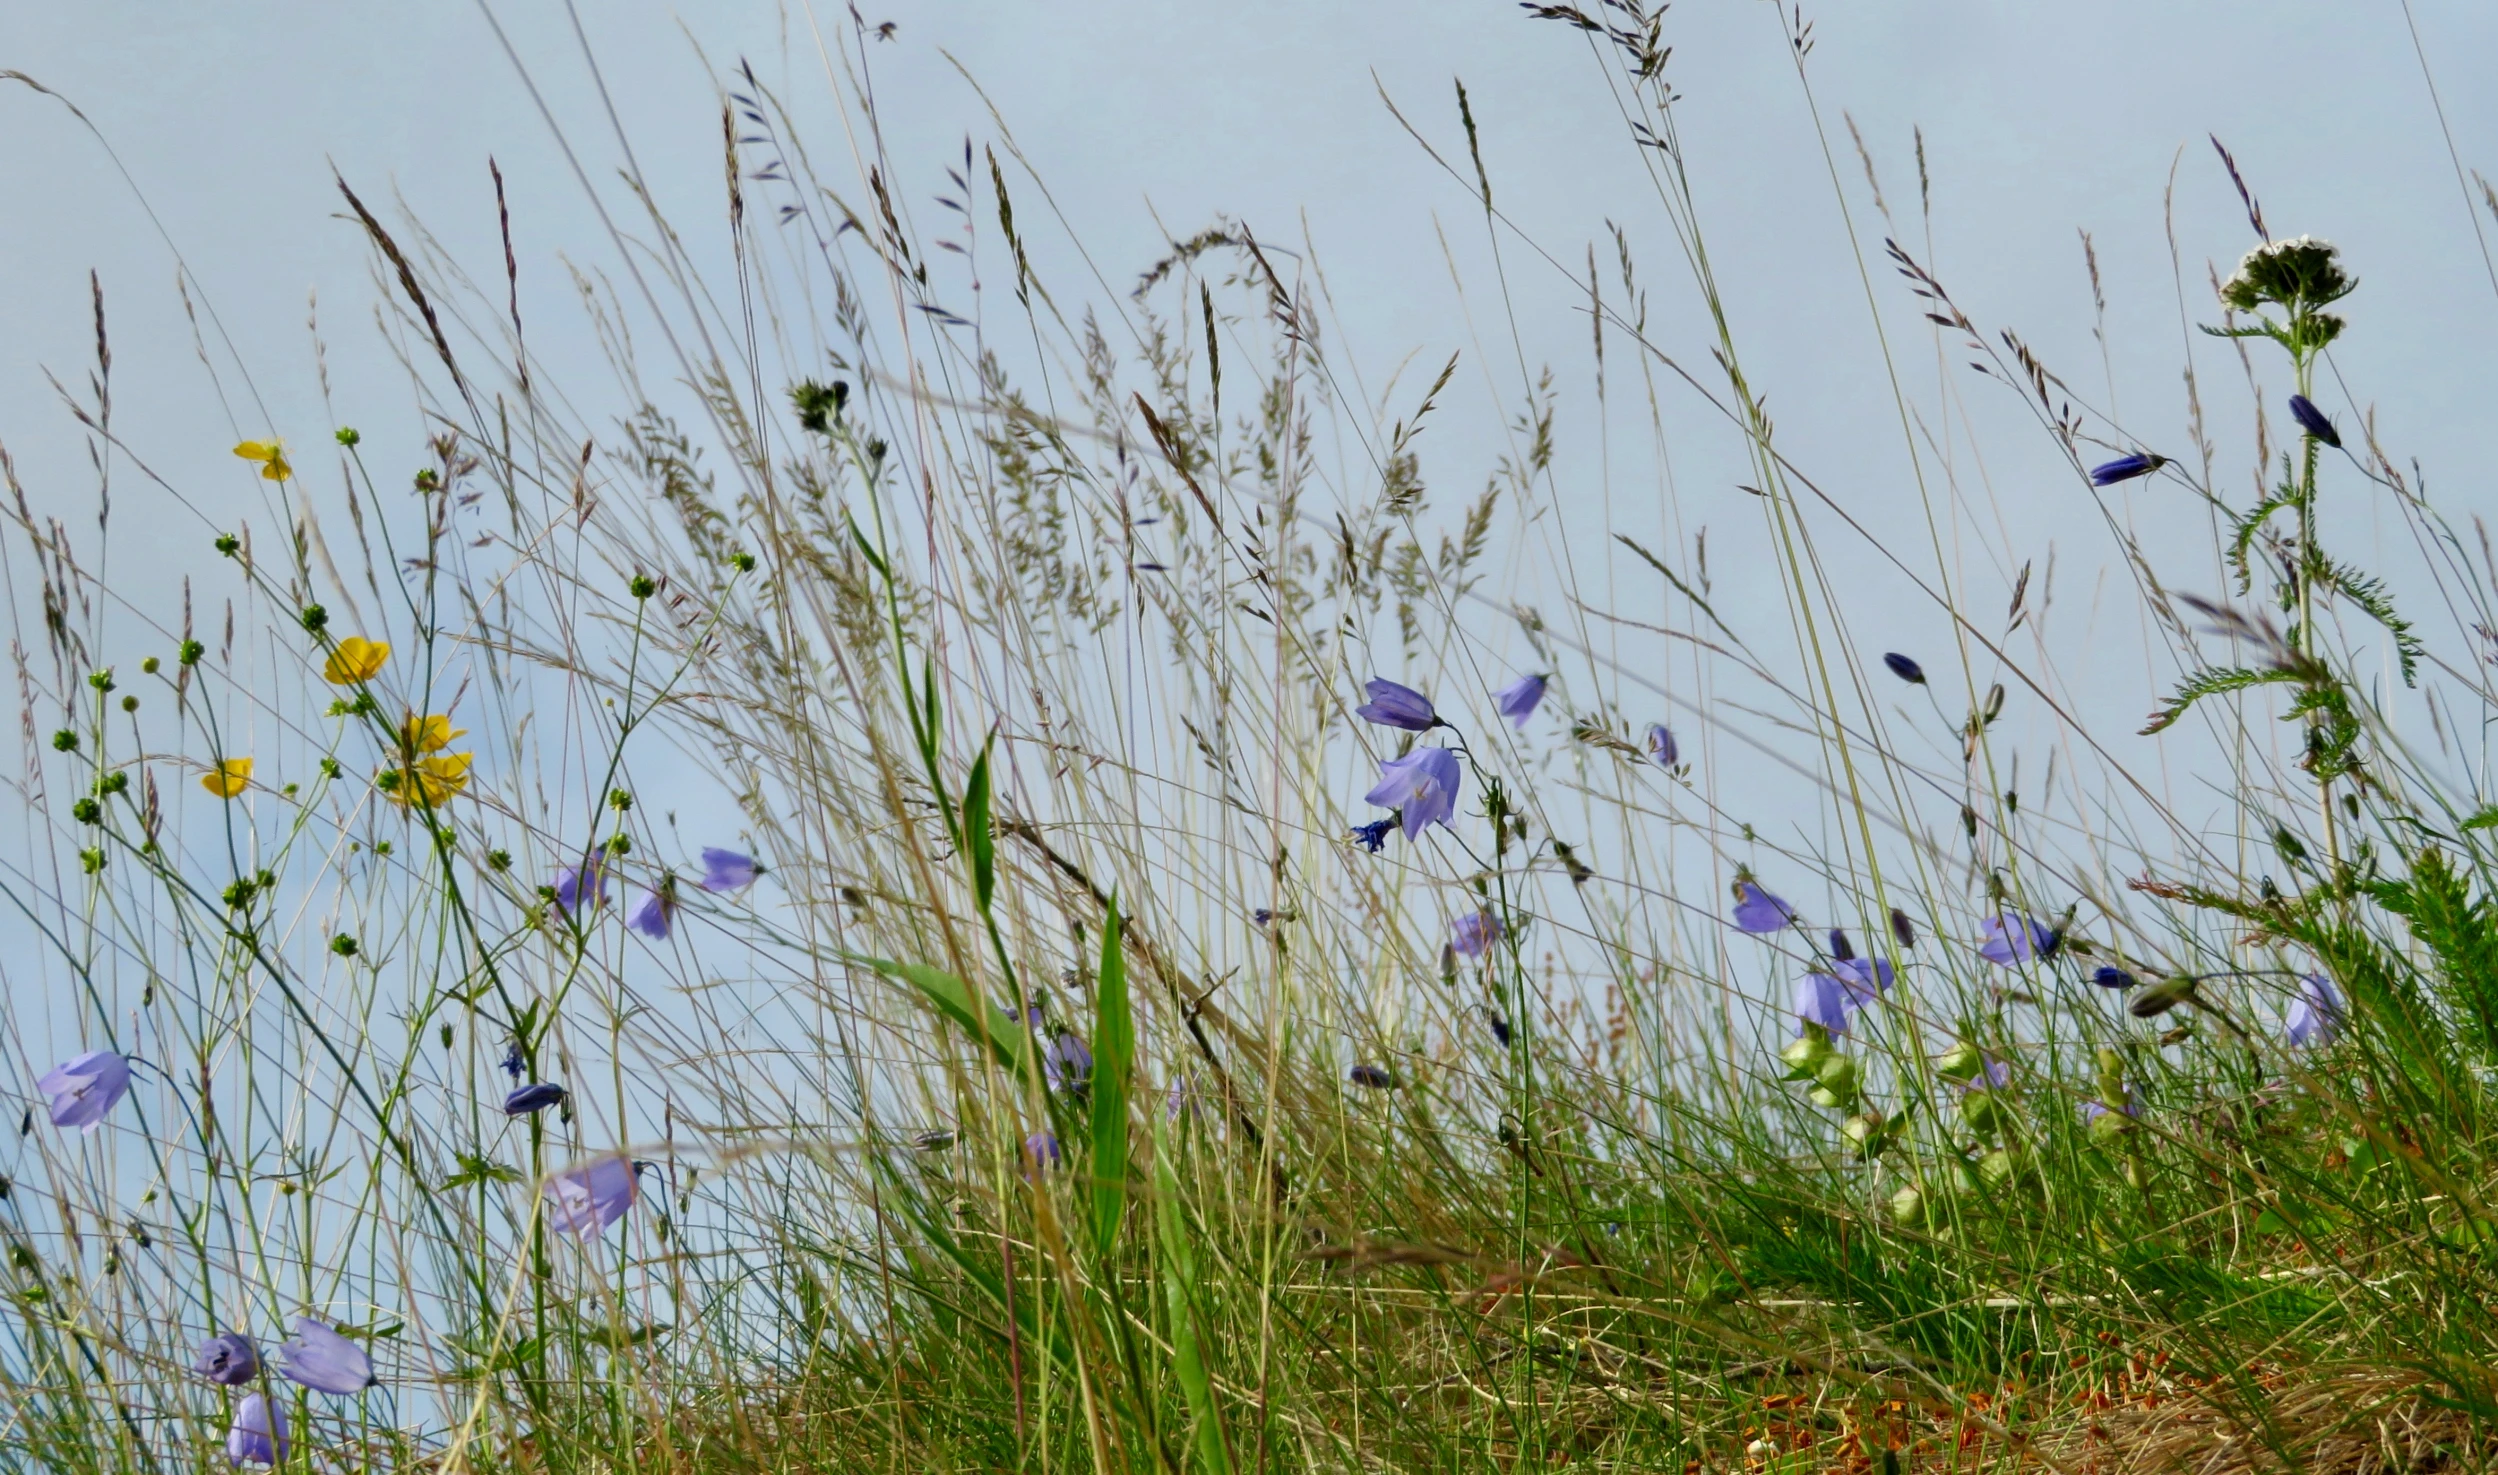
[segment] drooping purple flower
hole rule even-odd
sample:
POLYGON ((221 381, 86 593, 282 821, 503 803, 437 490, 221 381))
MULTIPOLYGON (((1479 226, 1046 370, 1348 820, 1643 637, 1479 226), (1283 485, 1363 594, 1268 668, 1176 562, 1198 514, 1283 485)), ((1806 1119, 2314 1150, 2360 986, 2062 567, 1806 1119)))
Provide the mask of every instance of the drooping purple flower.
POLYGON ((55 1127, 92 1131, 127 1092, 131 1078, 127 1059, 111 1051, 90 1051, 56 1066, 38 1079, 37 1088, 49 1097, 49 1117, 55 1127))
POLYGON ((1083 1040, 1073 1032, 1060 1031, 1041 1054, 1046 1084, 1051 1091, 1081 1091, 1088 1085, 1094 1062, 1091 1053, 1083 1040))
POLYGON ((1356 708, 1356 715, 1375 724, 1410 731, 1420 732, 1443 725, 1430 700, 1415 690, 1397 683, 1375 678, 1366 683, 1367 702, 1356 708))
POLYGON ((292 1382, 316 1391, 343 1396, 357 1394, 377 1381, 371 1360, 364 1349, 323 1322, 311 1317, 298 1317, 292 1324, 294 1335, 278 1347, 279 1370, 292 1382))
POLYGON ((1851 1013, 1847 988, 1838 978, 1830 974, 1815 972, 1797 980, 1792 993, 1792 1005, 1799 1022, 1799 1035, 1807 1025, 1818 1026, 1834 1036, 1847 1034, 1851 1013))
POLYGON ((1351 838, 1371 853, 1379 853, 1384 845, 1385 836, 1397 827, 1397 819, 1392 816, 1352 828, 1350 832, 1351 838))
POLYGON ((1393 1075, 1384 1066, 1368 1063, 1359 1063, 1350 1068, 1347 1079, 1353 1084, 1369 1089, 1389 1089, 1395 1084, 1393 1075))
POLYGON ((1986 1089, 2000 1090, 2010 1085, 2013 1075, 2009 1063, 2000 1057, 1989 1054, 1982 1056, 1979 1070, 1969 1079, 1958 1084, 1963 1091, 1986 1089))
POLYGON ((1480 910, 1458 918, 1452 926, 1450 946, 1459 954, 1471 958, 1482 956, 1503 933, 1499 919, 1486 911, 1480 910))
POLYGON ((1024 1144, 1026 1158, 1032 1168, 1043 1170, 1054 1169, 1064 1164, 1065 1154, 1062 1145, 1054 1133, 1045 1129, 1033 1133, 1024 1144))
POLYGON ((2150 474, 2167 463, 2167 458, 2155 454, 2138 452, 2117 458, 2092 468, 2089 474, 2094 485, 2103 487, 2150 474))
POLYGON ((2140 1114, 2139 1104, 2130 1086, 2126 1087, 2123 1100, 2113 1108, 2097 1100, 2084 1100, 2079 1109, 2081 1120, 2086 1125, 2112 1113, 2130 1118, 2138 1118, 2140 1114))
POLYGON ((499 1066, 510 1076, 515 1083, 519 1082, 526 1070, 526 1063, 520 1045, 516 1041, 509 1047, 499 1066))
POLYGON ((605 851, 594 851, 586 857, 580 866, 566 868, 560 871, 554 884, 554 900, 560 911, 569 918, 602 905, 607 899, 607 856, 605 851))
POLYGON ((2127 989, 2136 986, 2138 980, 2129 971, 2113 965, 2101 965, 2092 972, 2091 981, 2099 987, 2115 990, 2127 989))
POLYGON ((677 905, 674 876, 664 877, 660 886, 647 892, 644 900, 629 917, 628 926, 653 941, 665 941, 669 935, 677 905))
POLYGON ((1495 1010, 1486 1010, 1487 1021, 1498 1044, 1504 1049, 1509 1048, 1512 1042, 1512 1028, 1507 1018, 1495 1010))
POLYGON ((2335 986, 2321 974, 2310 974, 2301 978, 2298 995, 2293 1001, 2285 1021, 2285 1032, 2292 1046, 2303 1048, 2329 1044, 2338 1034, 2345 1019, 2344 1001, 2335 986))
POLYGON ((553 1229, 585 1239, 595 1237, 622 1218, 638 1197, 638 1165, 620 1155, 611 1155, 552 1174, 542 1186, 546 1221, 553 1229))
POLYGON ((1892 908, 1890 915, 1891 926, 1894 935, 1904 949, 1914 948, 1916 940, 1916 934, 1912 923, 1904 911, 1898 908, 1892 908))
POLYGON ((226 1332, 206 1339, 200 1346, 194 1365, 194 1372, 209 1382, 226 1386, 239 1386, 250 1383, 259 1375, 260 1362, 254 1342, 242 1333, 226 1332))
POLYGON ((506 1095, 502 1108, 506 1116, 517 1117, 533 1114, 561 1104, 566 1098, 567 1092, 562 1086, 550 1083, 532 1083, 517 1088, 506 1095))
POLYGON ((1984 936, 1977 950, 1982 957, 2001 966, 2014 966, 2033 957, 2045 957, 2053 951, 2057 941, 2056 934, 2035 919, 2023 914, 2005 912, 1986 919, 1983 925, 1984 936))
POLYGON ((288 1450, 288 1436, 283 1409, 259 1393, 251 1393, 238 1401, 225 1446, 230 1463, 238 1468, 248 1465, 275 1466, 283 1461, 288 1450))
POLYGON ((1885 654, 1882 659, 1892 674, 1907 683, 1921 685, 1926 684, 1926 677, 1919 663, 1907 655, 1895 652, 1885 654))
POLYGON ((2338 430, 2316 405, 2304 395, 2294 394, 2289 398, 2289 408, 2293 417, 2306 434, 2329 447, 2340 448, 2342 443, 2338 430))
POLYGON ((1522 730, 1545 696, 1549 678, 1541 674, 1532 674, 1521 678, 1496 694, 1496 707, 1500 715, 1512 722, 1513 726, 1522 730))
POLYGON ((1835 960, 1843 962, 1852 960, 1855 956, 1852 945, 1844 929, 1834 927, 1828 931, 1829 952, 1835 960))
POLYGON ((1895 978, 1893 966, 1886 958, 1849 958, 1836 961, 1833 971, 1849 998, 1851 1007, 1861 1007, 1872 1002, 1893 985, 1895 978))
POLYGON ((1645 743, 1649 759, 1659 767, 1670 771, 1680 763, 1679 746, 1673 734, 1665 724, 1650 724, 1645 736, 1645 743))
POLYGON ((1747 877, 1740 877, 1732 884, 1736 903, 1732 914, 1735 924, 1746 932, 1761 934, 1780 931, 1795 920, 1795 912, 1787 902, 1762 888, 1747 877))
POLYGON ((1272 923, 1275 917, 1274 911, 1270 908, 1261 907, 1253 910, 1252 915, 1253 924, 1260 927, 1265 927, 1272 923))
POLYGON ((739 892, 752 884, 766 870, 752 858, 742 853, 717 847, 706 847, 701 853, 705 874, 700 884, 707 890, 717 893, 739 892))
POLYGON ((1416 839, 1424 828, 1433 823, 1448 824, 1452 817, 1463 771, 1454 752, 1444 748, 1421 748, 1404 756, 1381 762, 1382 781, 1365 795, 1365 803, 1397 809, 1403 832, 1409 841, 1416 839))

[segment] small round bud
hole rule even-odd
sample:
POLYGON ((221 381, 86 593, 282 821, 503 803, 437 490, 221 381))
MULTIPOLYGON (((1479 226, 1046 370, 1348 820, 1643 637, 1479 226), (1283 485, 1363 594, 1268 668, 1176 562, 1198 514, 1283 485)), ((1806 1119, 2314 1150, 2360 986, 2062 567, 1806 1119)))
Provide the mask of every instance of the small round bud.
POLYGON ((83 873, 90 875, 97 874, 103 868, 105 861, 105 853, 99 848, 90 848, 81 851, 80 856, 83 873))
POLYGON ((120 706, 125 713, 134 713, 140 708, 140 698, 133 694, 123 696, 120 706))
POLYGON ((351 958, 357 955, 360 946, 353 936, 342 933, 337 935, 331 940, 330 949, 335 955, 351 958))
POLYGON ((320 770, 325 778, 335 779, 341 776, 341 766, 335 758, 324 757, 319 764, 320 770))
POLYGON ((71 730, 65 729, 54 732, 51 743, 55 750, 66 753, 78 751, 81 741, 77 733, 71 730))
POLYGON ((620 788, 611 792, 608 802, 611 808, 621 812, 631 809, 633 801, 629 792, 620 788))
POLYGON ((98 782, 98 789, 101 794, 109 796, 122 793, 127 789, 129 780, 126 771, 114 770, 103 775, 98 782))
POLYGON ((88 679, 92 688, 100 692, 108 693, 116 688, 112 668, 106 668, 92 673, 88 679))
POLYGON ((647 600, 656 590, 656 581, 646 575, 634 575, 629 583, 629 591, 635 600, 647 600))
POLYGON ((360 443, 360 434, 354 427, 341 427, 335 431, 335 440, 340 446, 352 448, 360 443))
POLYGON ((156 674, 160 668, 160 660, 156 657, 150 656, 142 659, 141 668, 143 674, 156 674))
POLYGON ((632 846, 630 836, 620 831, 608 839, 605 847, 610 855, 620 857, 630 853, 632 846))
POLYGON ((758 564, 753 554, 741 551, 731 556, 731 563, 740 573, 752 573, 758 564))
POLYGON ((494 849, 489 851, 486 857, 486 864, 489 870, 499 873, 508 872, 513 862, 509 852, 501 849, 494 849))
POLYGON ((214 543, 215 549, 222 555, 230 558, 235 556, 239 550, 240 539, 231 533, 218 535, 214 543))
POLYGON ((1888 1207, 1893 1221, 1905 1227, 1916 1227, 1922 1224, 1926 1217, 1925 1195, 1916 1185, 1904 1185, 1891 1196, 1888 1207))
POLYGON ((102 809, 100 804, 94 797, 82 797, 73 803, 71 812, 74 819, 83 824, 99 824, 102 819, 102 809))
POLYGON ((203 658, 205 648, 203 643, 194 638, 183 641, 178 651, 178 658, 181 665, 187 667, 195 665, 203 658))
POLYGON ((317 634, 327 626, 329 617, 325 608, 317 603, 306 607, 301 613, 300 620, 304 629, 308 632, 317 634))

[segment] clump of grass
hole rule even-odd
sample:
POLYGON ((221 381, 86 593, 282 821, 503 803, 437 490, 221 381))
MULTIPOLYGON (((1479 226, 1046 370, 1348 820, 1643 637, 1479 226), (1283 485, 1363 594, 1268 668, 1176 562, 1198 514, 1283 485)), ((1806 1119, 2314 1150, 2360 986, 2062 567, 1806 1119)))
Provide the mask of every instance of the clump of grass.
MULTIPOLYGON (((1035 271, 1038 185, 1005 139, 948 174, 941 237, 916 233, 891 160, 822 177, 751 73, 725 97, 733 277, 706 281, 678 230, 648 219, 641 301, 584 278, 585 328, 615 347, 621 396, 558 395, 524 350, 516 275, 487 286, 354 199, 429 418, 423 432, 247 441, 257 511, 210 523, 178 603, 129 586, 15 486, 28 804, 50 824, 8 883, 31 954, 8 999, 20 1057, 109 1049, 137 1075, 91 1135, 28 1123, 7 1173, 3 1460, 23 1469, 188 1468, 213 1459, 252 1393, 284 1415, 289 1469, 782 1471, 813 1468, 2466 1469, 2491 1452, 2490 1083, 2498 1054, 2490 805, 2401 738, 2352 651, 2381 629, 2436 698, 2441 749, 2480 702, 2493 570, 2373 443, 2313 420, 2251 507, 2102 417, 2016 337, 1983 329, 1904 247, 1886 254, 1933 331, 2035 416, 2080 493, 2137 476, 2219 513, 2218 586, 2189 598, 2130 536, 2119 546, 2177 674, 2150 725, 2229 802, 2219 828, 2170 812, 2012 644, 2045 604, 1977 609, 1938 553, 1882 546, 1782 446, 1720 302, 1676 120, 1661 13, 1534 7, 1597 41, 1710 330, 1690 359, 1598 294, 1604 342, 1743 456, 1788 630, 1730 627, 1704 556, 1626 534, 1675 660, 1618 660, 1587 592, 1516 575, 1560 520, 1567 428, 1547 379, 1523 388, 1509 457, 1448 502, 1421 459, 1455 368, 1371 403, 1338 353, 1312 260, 1226 223, 1097 302, 1035 271), (1912 660, 1863 647, 1830 542, 1861 538, 1931 595, 1958 648, 1912 660), (2381 499, 2421 532, 2441 632, 2319 541, 2326 498, 2381 499), (274 1347, 298 1316, 324 1321, 374 1362, 373 1386, 327 1391, 274 1347), (1740 776, 1752 758, 1789 764, 1813 813, 1775 816, 1740 776), (264 1363, 229 1383, 188 1372, 200 1340, 247 1335, 264 1363), (2009 778, 2026 745, 2066 765, 2025 804, 2009 778)), ((2209 314, 2306 398, 2351 306, 2331 255, 2295 243, 2252 255, 2209 314)), ((102 336, 83 427, 109 471, 174 512, 209 504, 116 439, 102 336)), ((1534 237, 1497 211, 1462 92, 1463 187, 1511 258, 1534 237)), ((1936 508, 1962 507, 1951 462, 1910 451, 1936 508)), ((837 80, 862 139, 876 136, 856 70, 837 80)))

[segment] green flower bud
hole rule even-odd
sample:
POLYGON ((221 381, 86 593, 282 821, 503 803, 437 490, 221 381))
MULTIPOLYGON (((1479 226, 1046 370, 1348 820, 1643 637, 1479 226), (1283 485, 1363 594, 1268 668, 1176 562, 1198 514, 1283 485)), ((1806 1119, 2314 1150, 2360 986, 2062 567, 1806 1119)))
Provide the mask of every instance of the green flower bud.
POLYGON ((1924 1193, 1914 1184, 1904 1185, 1890 1197, 1888 1208, 1893 1221, 1905 1227, 1916 1227, 1925 1223, 1927 1206, 1924 1193))
POLYGON ((1999 1128, 2004 1116, 2004 1108, 1993 1091, 1980 1089, 1964 1092, 1957 1106, 1963 1122, 1973 1131, 1982 1135, 1991 1134, 1999 1128))
POLYGON ((1968 1080, 1974 1078, 1984 1066, 1984 1054, 1976 1047, 1964 1040, 1956 1043, 1942 1055, 1935 1058, 1935 1067, 1939 1074, 1954 1080, 1968 1080))

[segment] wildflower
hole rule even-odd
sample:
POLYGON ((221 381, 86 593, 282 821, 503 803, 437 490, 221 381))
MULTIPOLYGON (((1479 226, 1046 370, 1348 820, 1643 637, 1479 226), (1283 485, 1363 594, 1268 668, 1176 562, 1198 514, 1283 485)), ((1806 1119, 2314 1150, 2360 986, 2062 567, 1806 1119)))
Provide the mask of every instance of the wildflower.
POLYGON ((1911 948, 1915 946, 1916 935, 1912 923, 1904 911, 1894 907, 1889 915, 1893 933, 1903 948, 1911 948))
POLYGON ((259 1392, 243 1396, 238 1403, 226 1441, 226 1451, 230 1462, 238 1468, 250 1464, 275 1466, 283 1461, 289 1448, 284 1411, 259 1392))
POLYGON ((1382 781, 1365 795, 1365 803, 1399 810, 1398 818, 1408 841, 1416 839, 1424 828, 1433 823, 1448 824, 1452 816, 1462 773, 1455 753, 1445 748, 1423 748, 1398 758, 1382 761, 1382 781))
POLYGON ((751 886, 765 869, 752 858, 739 852, 716 847, 707 847, 700 853, 705 872, 701 885, 707 890, 716 893, 736 892, 751 886))
POLYGON ((606 855, 602 850, 588 854, 580 866, 567 868, 559 872, 554 887, 556 905, 568 917, 599 907, 607 898, 606 855))
POLYGON ((1348 1079, 1352 1084, 1370 1089, 1388 1089, 1395 1085, 1394 1077, 1385 1067, 1368 1063, 1361 1063, 1353 1066, 1348 1073, 1348 1079))
POLYGON ((1646 748, 1651 761, 1661 768, 1671 771, 1680 761, 1678 743, 1668 727, 1660 723, 1651 725, 1646 731, 1646 748))
POLYGON ((1487 911, 1477 911, 1459 918, 1453 924, 1450 945, 1461 955, 1471 958, 1482 956, 1503 933, 1499 919, 1487 911))
POLYGON ((1906 683, 1922 685, 1926 683, 1926 678, 1919 663, 1907 655, 1898 653, 1886 653, 1882 658, 1887 668, 1897 677, 1906 683))
POLYGON ((2139 1107, 2129 1086, 2123 1089, 2114 1107, 2097 1100, 2085 1100, 2080 1107, 2080 1117, 2090 1136, 2097 1141, 2106 1141, 2130 1131, 2139 1115, 2139 1107))
POLYGON ((291 477, 291 465, 286 457, 282 442, 275 440, 264 442, 247 440, 237 444, 232 448, 234 456, 260 464, 260 476, 274 482, 283 482, 291 477))
POLYGON ((499 1064, 502 1069, 517 1083, 525 1072, 526 1066, 520 1045, 516 1042, 508 1047, 506 1054, 499 1064))
POLYGON ((531 1115, 562 1103, 567 1098, 567 1091, 562 1086, 549 1083, 533 1083, 516 1088, 505 1097, 502 1109, 508 1117, 531 1115))
POLYGON ((1804 1034, 1806 1026, 1817 1026, 1830 1035, 1845 1035, 1849 1029, 1851 1011, 1848 991, 1840 979, 1830 974, 1817 972, 1806 975, 1795 983, 1792 995, 1793 1011, 1799 1020, 1799 1034, 1804 1034))
POLYGON ((2089 474, 2093 485, 2103 487, 2148 475, 2167 463, 2167 458, 2149 453, 2133 453, 2092 467, 2089 474))
POLYGON ((1893 966, 1886 958, 1851 958, 1838 960, 1832 970, 1848 996, 1852 1007, 1860 1008, 1872 1002, 1891 987, 1895 978, 1893 966))
POLYGON ((1486 1010, 1489 1026, 1498 1044, 1505 1049, 1511 1047, 1513 1036, 1512 1027, 1506 1017, 1496 1011, 1486 1010))
POLYGON ((1351 838, 1374 854, 1381 851, 1386 834, 1397 826, 1396 816, 1353 827, 1350 832, 1351 838))
POLYGON ((1276 915, 1273 909, 1262 907, 1253 910, 1252 915, 1253 924, 1260 927, 1265 927, 1272 923, 1276 915))
POLYGON ((56 1066, 37 1080, 37 1088, 49 1097, 49 1118, 55 1127, 93 1130, 127 1092, 130 1079, 129 1063, 122 1056, 110 1051, 90 1051, 56 1066))
POLYGON ((1033 1133, 1024 1143, 1025 1154, 1032 1167, 1043 1170, 1053 1169, 1063 1165, 1065 1158, 1064 1149, 1055 1134, 1045 1129, 1033 1133))
POLYGON ((1985 936, 1978 949, 1981 956, 2001 966, 2012 967, 2034 956, 2044 959, 2055 950, 2057 935, 2035 919, 2025 915, 2006 912, 1987 918, 1983 926, 1985 936))
POLYGON ((1511 721, 1514 727, 1522 730, 1546 694, 1548 678, 1540 674, 1531 674, 1520 679, 1496 694, 1496 708, 1501 716, 1511 721))
POLYGON ((2266 242, 2249 250, 2220 291, 2229 308, 2250 313, 2267 303, 2298 309, 2325 305, 2344 297, 2357 286, 2339 264, 2337 246, 2305 234, 2294 239, 2266 242))
POLYGON ((323 677, 330 684, 351 685, 371 680, 382 668, 390 652, 388 643, 372 641, 360 636, 350 636, 340 641, 325 662, 323 677))
POLYGON ((403 722, 401 737, 405 750, 411 754, 420 755, 441 751, 457 738, 466 734, 466 729, 452 729, 448 716, 442 714, 418 715, 411 712, 403 722))
POLYGON ((654 941, 665 941, 669 935, 677 905, 675 876, 671 875, 663 878, 659 886, 650 890, 641 905, 636 908, 628 919, 628 926, 654 941))
POLYGON ((371 1361, 365 1350, 322 1321, 309 1317, 298 1317, 293 1323, 294 1336, 279 1346, 280 1371, 290 1380, 312 1390, 343 1396, 357 1394, 377 1381, 371 1361))
POLYGON ((1782 899, 1760 887, 1747 876, 1739 876, 1732 885, 1736 903, 1732 914, 1735 924, 1744 931, 1759 934, 1780 931, 1796 919, 1791 906, 1782 899))
POLYGON ((2329 1044, 2339 1032, 2345 1018, 2344 1001, 2335 986, 2321 974, 2310 974, 2300 979, 2300 989, 2285 1019, 2285 1033, 2293 1046, 2302 1048, 2329 1044))
POLYGON ((640 1166, 621 1155, 611 1155, 556 1173, 547 1179, 542 1188, 547 1223, 559 1233, 570 1233, 584 1239, 594 1237, 621 1219, 637 1198, 640 1166))
POLYGON ((1830 953, 1834 959, 1843 962, 1852 960, 1855 956, 1852 945, 1843 928, 1831 928, 1828 933, 1830 953))
POLYGON ((201 1345, 194 1364, 194 1372, 209 1382, 227 1386, 240 1386, 250 1383, 259 1375, 260 1362, 255 1345, 249 1337, 239 1333, 227 1332, 206 1339, 201 1345))
POLYGON ((385 771, 396 779, 386 789, 391 800, 402 807, 421 804, 427 807, 438 807, 464 790, 473 763, 474 753, 431 753, 402 768, 385 771))
POLYGON ((1060 1031, 1042 1053, 1042 1062, 1046 1084, 1051 1091, 1081 1091, 1087 1087, 1094 1062, 1091 1052, 1082 1039, 1072 1032, 1060 1031))
POLYGON ((1356 715, 1378 725, 1418 732, 1443 725, 1429 699, 1408 687, 1381 679, 1372 679, 1366 683, 1367 702, 1356 708, 1356 715))
POLYGON ((2342 444, 2338 431, 2327 417, 2305 395, 2293 394, 2289 401, 2290 413, 2307 435, 2330 447, 2340 448, 2342 444))
POLYGON ((2091 981, 2096 985, 2103 988, 2119 990, 2132 988, 2139 982, 2130 972, 2113 965, 2101 965, 2092 972, 2091 981))
POLYGON ((242 793, 248 786, 255 762, 249 757, 222 759, 209 771, 201 776, 201 785, 206 791, 222 799, 231 799, 242 793))

